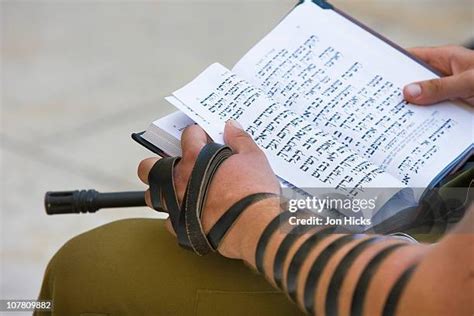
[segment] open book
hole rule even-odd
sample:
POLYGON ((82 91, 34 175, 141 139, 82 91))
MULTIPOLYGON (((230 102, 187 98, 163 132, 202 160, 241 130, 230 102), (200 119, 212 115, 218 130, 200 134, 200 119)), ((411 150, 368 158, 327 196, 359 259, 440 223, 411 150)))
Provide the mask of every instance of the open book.
POLYGON ((195 122, 205 129, 213 140, 222 143, 224 124, 229 119, 236 119, 252 136, 265 153, 275 173, 283 180, 299 188, 323 187, 334 188, 353 196, 367 188, 397 188, 410 187, 425 188, 433 186, 471 154, 473 149, 473 111, 460 104, 445 102, 432 106, 415 106, 403 101, 402 87, 411 82, 437 77, 434 72, 402 50, 323 2, 318 4, 306 0, 297 6, 266 36, 257 44, 230 70, 217 63, 211 65, 188 84, 165 98, 180 111, 154 121, 146 131, 134 137, 168 155, 180 155, 179 138, 184 127, 195 122))

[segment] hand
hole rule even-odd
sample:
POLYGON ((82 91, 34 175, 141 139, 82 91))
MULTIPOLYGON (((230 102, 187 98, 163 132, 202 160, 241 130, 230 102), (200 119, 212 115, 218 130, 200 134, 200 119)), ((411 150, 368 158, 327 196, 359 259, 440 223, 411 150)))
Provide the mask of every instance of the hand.
MULTIPOLYGON (((280 193, 279 183, 265 156, 252 139, 240 126, 236 121, 228 121, 225 127, 225 141, 232 149, 235 154, 223 162, 212 180, 202 216, 203 229, 206 233, 210 230, 218 219, 236 202, 242 198, 251 194, 261 192, 280 193)), ((191 125, 184 130, 181 141, 182 151, 182 158, 176 167, 174 176, 176 193, 181 204, 190 174, 200 151, 208 141, 207 135, 202 128, 196 125, 191 125)), ((238 225, 252 225, 248 210, 258 206, 259 210, 277 202, 264 200, 254 204, 245 211, 230 230, 219 247, 218 251, 225 256, 233 258, 242 258, 242 249, 245 244, 244 236, 233 231, 239 231, 238 225)), ((138 169, 138 175, 142 182, 148 185, 148 172, 159 158, 148 158, 140 162, 138 169)), ((150 193, 147 189, 145 196, 147 205, 151 207, 150 193)), ((169 218, 167 224, 168 229, 174 233, 169 218)))
POLYGON ((459 99, 474 107, 474 51, 462 47, 454 46, 442 46, 444 47, 424 48, 413 48, 408 50, 409 52, 441 72, 445 77, 420 82, 412 83, 404 87, 403 93, 406 100, 411 103, 422 105, 431 104, 446 100, 455 99, 459 99))

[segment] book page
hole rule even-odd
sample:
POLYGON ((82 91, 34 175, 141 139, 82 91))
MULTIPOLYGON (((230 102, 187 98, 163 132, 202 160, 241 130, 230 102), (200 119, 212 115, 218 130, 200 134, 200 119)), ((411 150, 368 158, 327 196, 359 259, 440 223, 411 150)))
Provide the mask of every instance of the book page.
POLYGON ((264 93, 219 64, 213 64, 189 84, 173 93, 174 97, 166 98, 207 131, 214 141, 224 143, 222 134, 225 122, 229 119, 235 119, 244 126, 267 156, 272 167, 277 175, 299 188, 311 188, 322 187, 335 188, 350 196, 356 196, 369 187, 403 187, 399 181, 342 144, 334 140, 304 118, 270 98, 264 93))
POLYGON ((169 140, 174 142, 180 140, 182 133, 187 126, 195 124, 195 122, 183 113, 179 111, 176 111, 172 113, 153 122, 152 125, 160 130, 164 131, 166 136, 169 140))
POLYGON ((195 123, 183 113, 179 111, 170 114, 152 122, 146 131, 142 135, 143 138, 160 149, 169 156, 181 156, 181 143, 180 141, 182 133, 186 127, 195 123))
POLYGON ((407 185, 414 187, 426 187, 446 167, 472 145, 473 135, 473 112, 447 101, 434 106, 417 106, 408 104, 403 100, 402 87, 410 82, 428 79, 435 77, 433 73, 392 47, 333 11, 323 9, 308 0, 294 9, 279 25, 241 59, 233 69, 234 72, 265 92, 268 96, 304 118, 339 142, 344 144, 397 178, 407 185))

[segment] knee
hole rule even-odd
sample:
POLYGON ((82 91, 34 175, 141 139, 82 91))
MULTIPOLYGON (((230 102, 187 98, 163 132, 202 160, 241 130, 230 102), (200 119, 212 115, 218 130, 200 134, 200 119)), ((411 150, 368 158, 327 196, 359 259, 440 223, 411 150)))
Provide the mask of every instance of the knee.
POLYGON ((140 265, 138 263, 145 254, 155 253, 159 250, 157 245, 166 245, 166 242, 158 242, 158 240, 171 239, 164 225, 164 220, 152 219, 126 219, 104 225, 74 237, 63 245, 52 258, 47 267, 43 283, 42 294, 47 296, 45 292, 52 292, 54 287, 62 287, 79 286, 83 288, 97 282, 102 278, 107 278, 110 274, 117 278, 117 273, 125 273, 140 265))

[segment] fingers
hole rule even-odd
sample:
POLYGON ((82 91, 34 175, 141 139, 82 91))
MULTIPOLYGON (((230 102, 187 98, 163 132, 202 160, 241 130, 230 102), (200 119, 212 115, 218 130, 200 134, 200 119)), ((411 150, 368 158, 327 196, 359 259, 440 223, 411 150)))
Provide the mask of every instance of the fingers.
POLYGON ((194 163, 197 156, 201 150, 208 142, 208 137, 206 133, 200 126, 196 125, 190 125, 184 130, 181 139, 181 144, 182 150, 183 160, 188 160, 194 163))
POLYGON ((414 83, 405 86, 403 92, 405 99, 410 103, 423 105, 436 103, 445 100, 459 98, 467 99, 474 96, 474 70, 470 70, 456 75, 414 83))
POLYGON ((151 194, 149 189, 145 191, 145 201, 147 206, 151 208, 153 208, 153 205, 151 199, 151 194))
POLYGON ((236 153, 242 153, 256 151, 260 151, 260 150, 249 134, 245 131, 237 121, 233 120, 228 120, 225 126, 224 135, 225 141, 232 149, 236 153))
MULTIPOLYGON (((172 226, 170 219, 168 217, 165 222, 165 226, 168 231, 175 236, 176 236, 176 234, 172 226)), ((150 190, 146 190, 145 193, 145 200, 148 207, 153 208, 151 200, 150 190)))
POLYGON ((409 52, 445 75, 450 75, 453 73, 451 67, 451 62, 450 62, 452 54, 452 47, 448 46, 444 46, 442 47, 417 47, 408 49, 409 52))
POLYGON ((168 231, 173 235, 176 237, 177 236, 176 233, 173 228, 171 222, 169 218, 165 221, 165 226, 168 231))
POLYGON ((148 158, 141 161, 138 167, 137 173, 139 178, 144 184, 148 184, 148 175, 150 171, 153 166, 160 158, 154 157, 152 158, 148 158))
POLYGON ((407 49, 409 52, 439 71, 444 75, 452 75, 473 67, 474 66, 473 51, 464 47, 458 46, 443 46, 439 47, 420 47, 407 49))
POLYGON ((177 194, 180 201, 183 197, 186 185, 195 163, 197 157, 202 148, 208 143, 208 137, 204 130, 197 125, 191 125, 184 130, 181 138, 182 158, 175 168, 174 177, 175 185, 177 194))
MULTIPOLYGON (((144 195, 145 197, 145 201, 147 206, 153 209, 153 205, 151 199, 151 194, 149 189, 147 190, 146 190, 144 195)), ((165 226, 168 231, 175 236, 176 236, 176 233, 175 233, 173 228, 169 217, 168 217, 165 222, 165 226)))
POLYGON ((467 49, 459 46, 442 46, 440 47, 419 47, 408 49, 409 52, 430 65, 441 72, 445 75, 452 75, 454 72, 453 66, 456 58, 460 58, 466 54, 467 49))

